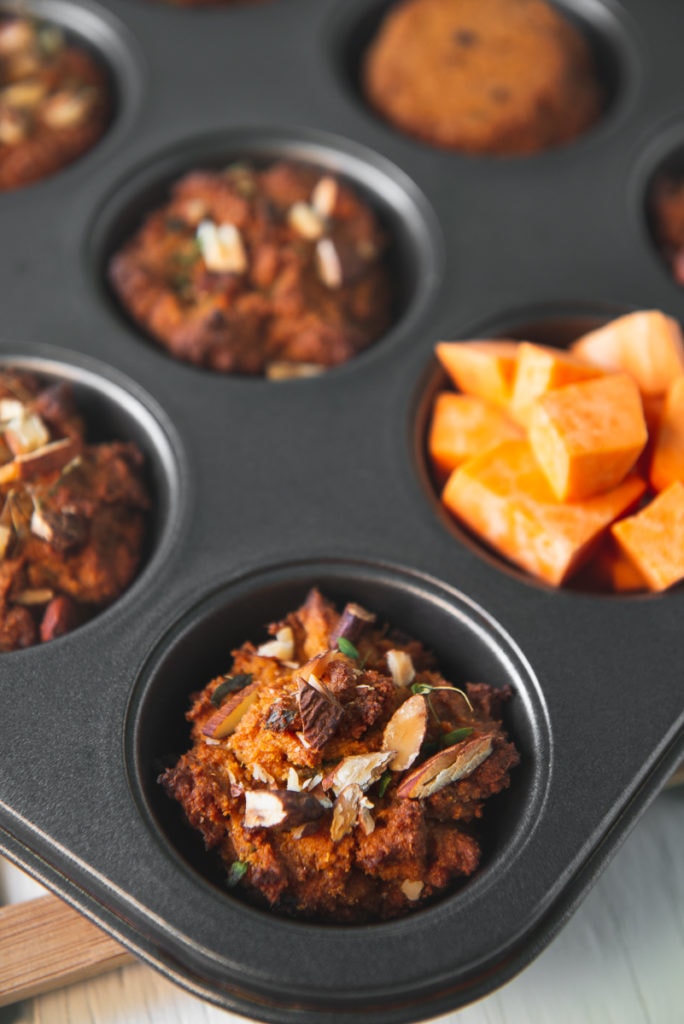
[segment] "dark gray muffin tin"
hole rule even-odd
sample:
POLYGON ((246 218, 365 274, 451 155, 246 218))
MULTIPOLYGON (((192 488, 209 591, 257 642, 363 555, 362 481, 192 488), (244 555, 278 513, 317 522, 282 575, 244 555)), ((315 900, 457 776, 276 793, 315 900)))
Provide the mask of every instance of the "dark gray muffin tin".
POLYGON ((684 143, 683 11, 678 0, 580 0, 562 5, 594 41, 611 102, 597 127, 573 145, 528 158, 484 159, 440 151, 401 136, 364 106, 357 79, 360 52, 387 5, 366 0, 284 0, 210 10, 181 10, 145 0, 109 0, 107 7, 74 0, 31 0, 27 7, 88 41, 110 66, 118 109, 109 133, 91 153, 49 180, 0 197, 1 359, 73 381, 96 436, 134 438, 147 453, 156 508, 148 557, 140 577, 114 606, 74 633, 44 646, 1 656, 0 848, 152 964, 194 992, 248 1016, 272 1022, 415 1021, 461 1006, 512 977, 550 940, 684 753, 684 591, 619 598, 542 587, 485 552, 441 511, 426 465, 423 443, 431 398, 445 380, 432 355, 437 339, 510 333, 563 343, 584 327, 631 308, 657 307, 684 320, 684 294, 672 282, 650 239, 644 201, 652 176, 684 143), (363 927, 324 927, 294 922, 250 908, 225 888, 221 872, 156 783, 157 774, 188 742, 184 714, 190 693, 229 665, 232 646, 266 637, 262 626, 297 605, 313 583, 337 601, 356 599, 435 649, 448 678, 513 686, 507 724, 523 756, 510 790, 492 805, 480 872, 452 896, 399 922, 363 927), (317 379, 282 382, 214 375, 174 361, 129 324, 106 287, 106 258, 173 177, 194 165, 282 155, 303 159, 346 176, 376 204, 391 233, 401 309, 394 328, 365 354, 317 379))

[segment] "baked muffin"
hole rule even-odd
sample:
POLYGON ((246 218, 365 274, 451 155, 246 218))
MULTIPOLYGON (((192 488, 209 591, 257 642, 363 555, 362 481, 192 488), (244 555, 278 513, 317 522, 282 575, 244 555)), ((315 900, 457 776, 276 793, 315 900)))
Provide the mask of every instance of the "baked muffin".
POLYGON ((672 275, 678 284, 684 285, 684 174, 662 173, 655 180, 651 191, 649 203, 652 227, 656 241, 671 270, 672 275))
POLYGON ((51 175, 89 150, 103 134, 110 117, 109 89, 105 72, 84 48, 71 44, 56 26, 41 24, 27 18, 17 17, 0 19, 0 190, 15 189, 51 175))
POLYGON ((207 847, 217 851, 228 870, 228 884, 237 887, 250 900, 286 915, 334 923, 363 923, 401 917, 450 891, 479 868, 482 852, 480 819, 494 813, 487 805, 489 798, 507 788, 519 756, 502 723, 502 711, 512 691, 478 683, 459 689, 443 678, 431 653, 423 645, 375 621, 375 615, 351 601, 341 613, 314 588, 301 607, 270 627, 273 638, 257 646, 248 641, 233 653, 231 672, 211 681, 191 699, 192 746, 160 779, 170 796, 179 801, 190 824, 202 834, 207 847))
POLYGON ((365 349, 386 330, 392 319, 392 293, 385 255, 387 239, 373 211, 351 188, 332 175, 283 160, 264 168, 238 162, 221 171, 199 170, 188 173, 172 187, 168 202, 152 213, 109 262, 109 279, 117 296, 136 323, 177 358, 217 371, 274 376, 310 374, 343 362, 365 349))
POLYGON ((602 96, 589 45, 580 32, 545 0, 404 0, 390 9, 367 53, 362 68, 362 86, 368 100, 378 112, 400 130, 432 144, 471 153, 508 155, 532 153, 568 142, 590 128, 602 111, 602 96))
POLYGON ((87 444, 84 423, 74 405, 68 383, 48 384, 32 373, 5 368, 0 370, 0 652, 19 649, 62 636, 115 600, 131 582, 141 562, 150 500, 143 476, 143 456, 134 444, 121 442, 87 444))

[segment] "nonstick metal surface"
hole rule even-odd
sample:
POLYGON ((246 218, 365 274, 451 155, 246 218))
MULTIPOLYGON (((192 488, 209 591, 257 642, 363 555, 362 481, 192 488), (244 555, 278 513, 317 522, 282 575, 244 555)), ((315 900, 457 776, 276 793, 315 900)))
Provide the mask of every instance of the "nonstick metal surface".
POLYGON ((441 512, 426 468, 424 439, 430 399, 444 380, 432 354, 436 339, 509 333, 565 343, 583 328, 629 308, 657 307, 684 320, 684 298, 651 243, 644 203, 652 177, 684 144, 684 69, 679 52, 684 13, 678 0, 577 0, 562 7, 593 38, 611 102, 599 125, 572 145, 531 157, 485 159, 440 151, 400 135, 366 108, 357 85, 359 53, 387 5, 366 0, 283 0, 208 10, 180 10, 144 0, 110 0, 106 8, 90 2, 35 0, 27 8, 87 40, 110 66, 118 110, 108 134, 91 153, 49 180, 0 197, 1 359, 73 381, 98 436, 134 438, 146 452, 157 506, 144 572, 116 604, 84 627, 50 644, 1 656, 2 742, 0 750, 0 845, 3 851, 169 976, 226 1008, 272 1022, 413 1021, 452 1009, 486 993, 521 969, 552 937, 684 752, 683 588, 658 596, 610 597, 542 587, 481 550, 441 512), (246 906, 227 891, 216 868, 155 782, 161 764, 188 742, 184 716, 189 694, 228 665, 231 646, 264 636, 262 626, 297 605, 313 583, 339 602, 356 599, 435 649, 447 677, 513 685, 508 724, 523 758, 486 834, 486 858, 478 875, 450 897, 399 922, 338 929, 288 921, 246 906), (394 328, 363 355, 319 378, 278 383, 212 374, 172 360, 123 316, 105 283, 106 259, 173 178, 191 166, 284 156, 305 160, 348 177, 376 206, 394 240, 392 260, 402 299, 394 328))

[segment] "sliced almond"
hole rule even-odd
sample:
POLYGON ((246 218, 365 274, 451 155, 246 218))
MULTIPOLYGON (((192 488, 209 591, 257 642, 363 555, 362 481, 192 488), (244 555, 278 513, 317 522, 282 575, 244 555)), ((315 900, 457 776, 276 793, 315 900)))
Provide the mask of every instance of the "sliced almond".
POLYGON ((231 696, 208 720, 202 728, 202 733, 214 739, 224 738, 234 732, 243 716, 255 701, 262 681, 257 680, 231 696))
POLYGON ((395 755, 388 767, 394 771, 402 771, 408 769, 418 756, 425 736, 427 725, 427 706, 423 695, 416 694, 404 702, 391 717, 385 728, 383 736, 383 749, 396 751, 395 755))
POLYGON ((330 634, 330 643, 333 648, 340 638, 344 638, 355 644, 366 628, 376 621, 376 615, 355 602, 348 602, 345 607, 336 624, 330 634))
POLYGON ((12 534, 12 530, 8 526, 0 525, 0 560, 4 558, 7 552, 12 534))
POLYGON ((343 759, 324 779, 322 784, 324 789, 332 789, 337 797, 349 785, 356 784, 365 792, 382 774, 396 755, 396 750, 385 750, 373 753, 358 755, 351 755, 343 759))
POLYGON ((50 434, 43 420, 36 414, 23 410, 20 415, 12 419, 6 424, 4 432, 5 440, 13 455, 23 455, 43 447, 50 442, 50 434))
POLYGON ((309 794, 282 790, 245 790, 245 809, 243 822, 244 828, 294 828, 306 822, 315 821, 325 813, 324 809, 316 798, 309 794))
POLYGON ((397 790, 397 797, 419 799, 429 797, 451 783, 458 781, 469 776, 492 752, 492 735, 486 734, 459 743, 438 752, 415 769, 402 781, 397 790))
POLYGON ((411 657, 407 652, 400 650, 390 650, 385 655, 388 667, 394 683, 400 689, 408 687, 415 677, 416 673, 411 657))
POLYGON ((334 242, 329 238, 321 238, 317 243, 315 253, 316 266, 319 278, 326 287, 333 289, 341 288, 343 282, 343 273, 342 264, 334 242))
POLYGON ((28 454, 16 456, 10 463, 0 466, 0 485, 13 481, 34 479, 38 476, 56 471, 67 465, 82 450, 82 441, 78 438, 66 438, 50 443, 28 454))
POLYGON ((265 374, 267 379, 272 380, 285 380, 315 377, 321 375, 326 368, 320 364, 303 362, 273 361, 266 364, 265 374))
POLYGON ((33 24, 27 19, 17 18, 0 23, 0 56, 7 57, 28 49, 34 44, 36 32, 33 24))
POLYGON ((311 206, 322 218, 327 219, 331 218, 334 212, 339 195, 339 185, 335 178, 329 175, 325 175, 319 179, 311 194, 311 206))
POLYGON ((28 588, 12 596, 12 603, 25 606, 38 606, 48 604, 54 597, 54 591, 48 588, 28 588))
POLYGON ((257 648, 257 654, 262 656, 275 658, 281 661, 288 661, 292 659, 294 654, 294 635, 291 627, 286 626, 277 631, 274 639, 263 644, 257 648))
POLYGON ((330 830, 331 839, 337 844, 343 837, 351 832, 355 825, 358 817, 363 792, 357 783, 351 783, 339 793, 335 802, 330 830))
POLYGON ((28 79, 7 86, 0 90, 0 102, 14 109, 29 109, 37 106, 46 94, 47 90, 46 84, 39 79, 28 79))
POLYGON ((287 217, 289 226, 301 237, 308 240, 315 241, 321 238, 325 230, 325 222, 323 218, 312 206, 300 201, 295 203, 289 208, 287 217))
POLYGON ((20 111, 5 108, 0 111, 0 144, 8 146, 14 146, 19 144, 24 141, 28 134, 28 123, 24 114, 20 111))
POLYGON ((307 681, 299 679, 297 700, 303 727, 302 732, 309 748, 321 750, 336 732, 343 715, 343 710, 340 704, 328 689, 311 673, 307 681))
POLYGON ((247 254, 240 231, 234 224, 226 223, 217 226, 213 221, 207 219, 200 222, 196 234, 204 262, 209 271, 219 273, 227 273, 244 274, 248 268, 247 254))
POLYGON ((413 902, 419 899, 420 896, 424 887, 424 882, 419 880, 415 881, 405 880, 400 887, 401 890, 408 900, 413 902))
POLYGON ((0 422, 6 422, 21 417, 26 409, 25 405, 17 399, 7 398, 2 398, 0 401, 0 422))
POLYGON ((84 121, 94 104, 96 93, 91 87, 75 92, 65 90, 54 94, 47 99, 43 105, 40 114, 43 122, 51 128, 59 130, 70 128, 84 121))

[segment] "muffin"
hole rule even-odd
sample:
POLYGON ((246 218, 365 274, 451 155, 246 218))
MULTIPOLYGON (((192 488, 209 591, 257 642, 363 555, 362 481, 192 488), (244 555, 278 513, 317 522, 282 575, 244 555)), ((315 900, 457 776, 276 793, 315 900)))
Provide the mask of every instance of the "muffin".
POLYGON ((143 455, 133 443, 116 442, 88 444, 83 420, 75 408, 68 383, 46 383, 33 373, 5 368, 0 371, 0 651, 7 652, 54 639, 68 632, 114 601, 131 582, 141 562, 150 500, 143 474, 143 455))
POLYGON ((444 679, 432 655, 422 644, 375 621, 376 615, 351 601, 341 613, 314 588, 300 608, 269 628, 273 638, 257 646, 248 641, 235 651, 229 673, 214 679, 191 698, 192 747, 159 778, 169 795, 180 802, 189 823, 202 834, 207 847, 217 851, 227 870, 227 882, 250 901, 288 916, 333 923, 361 923, 398 918, 446 894, 476 871, 482 859, 481 817, 493 821, 488 799, 507 788, 519 756, 502 723, 503 707, 511 695, 510 686, 498 690, 484 683, 468 683, 462 691, 444 679))
POLYGON ((0 19, 0 190, 15 189, 51 175, 78 158, 97 142, 107 126, 110 115, 109 89, 105 72, 85 49, 68 41, 59 28, 21 17, 0 19))
POLYGON ((670 268, 672 275, 678 284, 684 285, 684 174, 662 173, 655 179, 650 196, 650 216, 655 239, 670 268))
POLYGON ((109 278, 115 294, 134 321, 175 357, 216 371, 274 377, 309 374, 345 362, 379 338, 391 323, 393 302, 385 234, 374 212, 350 187, 335 176, 301 164, 281 161, 262 168, 237 162, 222 170, 194 170, 172 186, 168 200, 146 218, 143 224, 109 261, 109 278))
POLYGON ((603 99, 589 45, 580 32, 545 0, 404 0, 391 8, 364 58, 361 87, 372 106, 399 130, 435 145, 476 154, 529 154, 571 141, 591 127, 601 113, 603 99))

